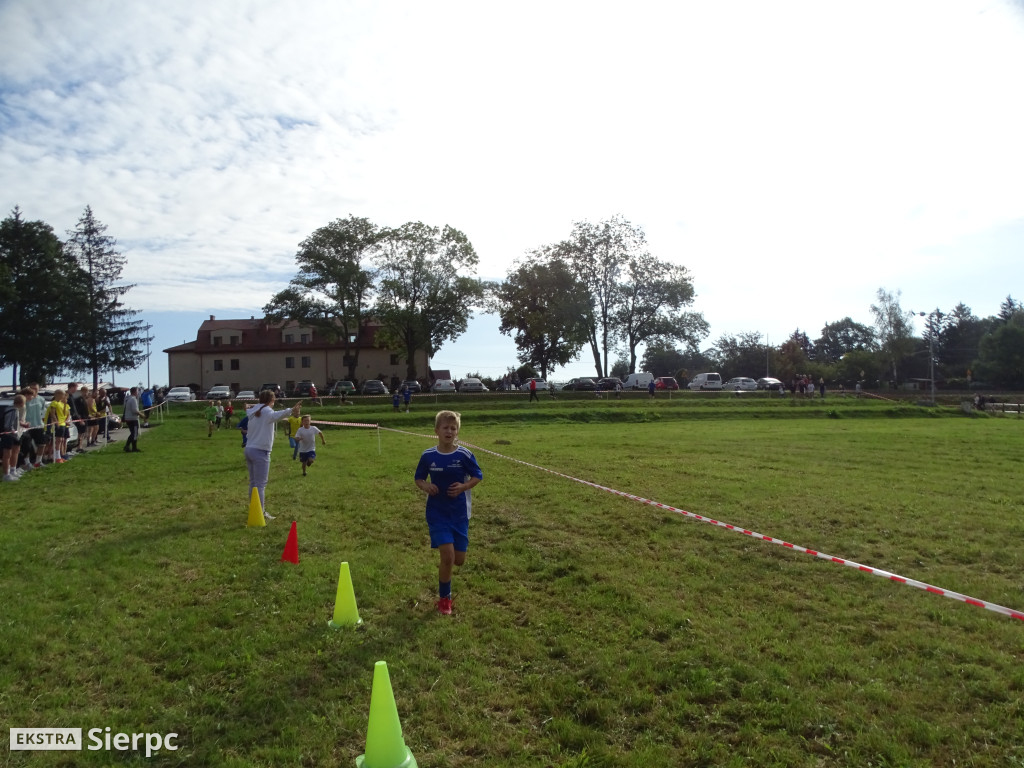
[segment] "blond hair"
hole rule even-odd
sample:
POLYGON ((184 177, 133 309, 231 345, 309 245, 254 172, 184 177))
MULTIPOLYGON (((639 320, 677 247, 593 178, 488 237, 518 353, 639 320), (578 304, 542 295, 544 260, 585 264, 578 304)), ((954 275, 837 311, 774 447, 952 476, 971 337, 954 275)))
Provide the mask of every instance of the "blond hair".
POLYGON ((442 410, 437 413, 435 417, 435 429, 445 422, 452 421, 456 424, 457 429, 461 429, 461 415, 457 412, 449 410, 442 410))

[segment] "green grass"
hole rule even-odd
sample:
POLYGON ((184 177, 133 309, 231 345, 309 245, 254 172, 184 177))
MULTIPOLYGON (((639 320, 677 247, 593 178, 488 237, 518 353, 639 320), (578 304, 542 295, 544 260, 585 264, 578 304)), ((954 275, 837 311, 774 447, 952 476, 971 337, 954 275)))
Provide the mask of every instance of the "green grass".
POLYGON ((121 752, 6 752, 1 765, 349 766, 364 751, 374 661, 386 660, 406 741, 421 766, 935 766, 1024 766, 1024 622, 696 521, 477 449, 486 478, 475 492, 469 561, 454 577, 455 616, 435 615, 436 565, 423 520, 423 499, 410 478, 439 406, 463 411, 462 440, 499 454, 1018 610, 1024 608, 1020 485, 1024 422, 1017 418, 966 418, 955 405, 931 409, 893 402, 834 398, 806 402, 682 394, 670 400, 561 398, 530 406, 520 397, 415 398, 413 414, 392 414, 390 404, 312 409, 315 418, 382 424, 385 430, 325 427, 328 444, 305 479, 279 435, 266 497, 276 520, 266 528, 247 529, 246 474, 237 432, 207 435, 196 407, 177 405, 165 423, 144 432, 138 456, 107 449, 0 487, 3 609, 0 631, 0 713, 9 726, 110 728, 124 732, 178 732, 180 749, 150 759, 121 752), (362 626, 329 630, 341 561, 349 562, 362 626), (291 519, 298 522, 300 565, 279 562, 291 519))

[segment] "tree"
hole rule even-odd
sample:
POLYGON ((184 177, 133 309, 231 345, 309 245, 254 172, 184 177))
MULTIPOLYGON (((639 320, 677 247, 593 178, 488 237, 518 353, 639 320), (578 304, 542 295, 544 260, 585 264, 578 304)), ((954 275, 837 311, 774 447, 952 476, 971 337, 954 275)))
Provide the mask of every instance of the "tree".
POLYGON ((636 371, 636 349, 639 344, 656 339, 669 342, 680 341, 692 346, 708 335, 708 325, 701 314, 682 312, 683 308, 691 304, 695 295, 693 285, 685 267, 657 260, 646 251, 630 258, 625 271, 626 280, 619 287, 621 302, 614 316, 620 338, 624 341, 629 359, 629 374, 636 371))
POLYGON ((500 333, 514 336, 520 362, 539 368, 545 380, 553 367, 565 365, 575 359, 588 338, 591 305, 586 291, 562 261, 551 257, 549 250, 541 249, 532 254, 533 260, 521 265, 507 276, 505 281, 491 290, 491 306, 501 319, 500 333))
POLYGON ((473 306, 484 297, 483 284, 473 275, 479 259, 471 243, 463 233, 447 225, 440 229, 415 221, 397 228, 384 229, 379 236, 380 249, 375 258, 379 273, 378 297, 374 313, 382 325, 378 343, 404 350, 407 363, 407 378, 417 378, 415 353, 422 350, 431 358, 445 341, 454 340, 466 330, 473 306))
POLYGON ((70 325, 66 317, 67 301, 75 292, 77 270, 64 254, 63 245, 48 224, 40 221, 24 221, 19 207, 15 207, 10 216, 0 223, 0 339, 0 367, 12 367, 12 386, 17 388, 19 365, 22 384, 34 381, 44 383, 66 365, 67 336, 61 331, 70 325))
POLYGON ((91 372, 93 388, 98 387, 100 371, 130 371, 146 359, 145 345, 151 340, 141 320, 134 319, 140 312, 125 307, 120 299, 134 286, 118 284, 125 260, 122 254, 116 250, 116 241, 105 234, 107 227, 96 220, 88 205, 75 229, 68 232, 70 238, 66 245, 67 254, 75 260, 81 273, 80 293, 83 303, 71 330, 69 370, 91 372))
POLYGON ((748 376, 755 375, 766 367, 766 347, 761 342, 761 334, 754 332, 743 332, 738 337, 725 335, 719 338, 712 347, 712 351, 716 364, 723 378, 727 379, 738 376, 748 376))
POLYGON ((1001 303, 998 318, 1005 323, 1009 321, 1016 312, 1024 311, 1024 304, 1013 299, 1009 294, 1005 300, 1001 303))
POLYGON ((366 218, 358 218, 350 215, 348 219, 338 219, 316 230, 300 243, 296 258, 299 270, 287 288, 275 295, 263 309, 269 319, 276 322, 291 319, 313 328, 327 340, 342 339, 349 380, 355 380, 358 363, 359 346, 355 343, 361 328, 372 318, 371 305, 374 289, 374 272, 366 264, 379 249, 380 229, 366 218))
POLYGON ((1005 321, 981 339, 976 370, 979 379, 1001 386, 1015 389, 1024 387, 1024 311, 1018 310, 1009 315, 1005 321))
POLYGON ((912 331, 912 324, 913 313, 902 309, 900 304, 901 290, 893 294, 880 287, 877 292, 877 304, 872 304, 870 309, 874 317, 881 349, 890 369, 892 381, 896 382, 900 381, 899 368, 906 357, 913 352, 914 339, 912 331))
POLYGON ((620 216, 616 216, 609 220, 596 224, 588 222, 575 222, 570 238, 559 246, 560 255, 565 258, 577 279, 587 287, 592 308, 589 318, 589 340, 598 377, 607 376, 610 350, 615 336, 614 318, 622 302, 622 294, 618 279, 629 259, 643 253, 645 238, 643 231, 620 216))
POLYGON ((816 359, 832 363, 841 359, 847 353, 856 350, 873 350, 875 346, 875 335, 873 330, 868 326, 855 322, 848 316, 839 321, 827 324, 822 328, 821 335, 813 344, 816 359))
POLYGON ((946 321, 937 338, 937 355, 941 361, 941 371, 945 378, 964 378, 979 355, 980 340, 991 328, 994 322, 979 319, 973 314, 972 310, 963 303, 959 303, 946 317, 946 321))

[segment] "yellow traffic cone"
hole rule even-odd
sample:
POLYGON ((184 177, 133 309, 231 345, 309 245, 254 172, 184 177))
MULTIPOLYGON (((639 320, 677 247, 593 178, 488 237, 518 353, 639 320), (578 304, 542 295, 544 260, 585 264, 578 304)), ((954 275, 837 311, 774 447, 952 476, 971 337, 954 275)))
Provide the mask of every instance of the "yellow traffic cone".
POLYGON ((363 623, 358 614, 348 563, 343 561, 341 564, 337 589, 335 606, 332 620, 328 623, 331 628, 337 629, 343 626, 353 626, 363 623))
POLYGON ((257 488, 253 487, 251 491, 247 527, 265 527, 266 523, 257 488))
POLYGON ((356 758, 356 768, 418 768, 417 762, 404 741, 386 662, 378 660, 375 664, 366 741, 366 753, 356 758))

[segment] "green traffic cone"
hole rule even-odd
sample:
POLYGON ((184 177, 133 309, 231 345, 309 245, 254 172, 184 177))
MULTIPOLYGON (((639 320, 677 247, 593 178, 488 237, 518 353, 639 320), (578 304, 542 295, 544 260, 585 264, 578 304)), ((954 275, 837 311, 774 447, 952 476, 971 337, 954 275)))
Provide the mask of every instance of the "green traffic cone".
POLYGON ((416 760, 404 742, 387 666, 385 661, 379 661, 375 663, 366 742, 366 753, 356 758, 356 768, 418 768, 416 760))

